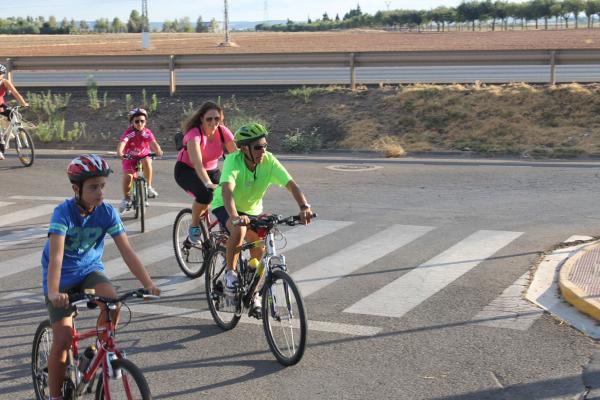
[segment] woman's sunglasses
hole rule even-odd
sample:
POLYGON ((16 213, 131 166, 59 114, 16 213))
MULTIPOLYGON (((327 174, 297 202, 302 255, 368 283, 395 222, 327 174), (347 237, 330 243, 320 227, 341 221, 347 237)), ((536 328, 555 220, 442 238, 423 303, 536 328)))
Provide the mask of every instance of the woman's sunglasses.
POLYGON ((216 122, 220 122, 221 117, 215 116, 217 117, 205 117, 204 120, 208 122, 212 122, 214 120, 216 122))
POLYGON ((251 147, 256 151, 259 151, 267 148, 268 144, 264 143, 266 144, 260 145, 262 144, 257 144, 251 147))
POLYGON ((135 124, 145 123, 146 121, 142 119, 137 119, 132 122, 135 124))

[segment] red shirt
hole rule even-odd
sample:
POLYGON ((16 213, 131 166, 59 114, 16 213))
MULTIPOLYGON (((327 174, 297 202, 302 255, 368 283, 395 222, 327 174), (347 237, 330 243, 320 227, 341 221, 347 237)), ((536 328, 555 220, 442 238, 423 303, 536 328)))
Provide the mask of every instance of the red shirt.
POLYGON ((150 153, 150 143, 155 140, 153 133, 149 129, 145 128, 141 131, 136 131, 133 127, 129 127, 122 135, 120 139, 120 143, 125 143, 125 147, 122 154, 133 156, 144 156, 150 153))

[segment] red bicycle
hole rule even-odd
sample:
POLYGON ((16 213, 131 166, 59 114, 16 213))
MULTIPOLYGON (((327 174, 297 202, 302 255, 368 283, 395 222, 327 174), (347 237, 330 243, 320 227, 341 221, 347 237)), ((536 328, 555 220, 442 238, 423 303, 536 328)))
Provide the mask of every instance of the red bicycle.
POLYGON ((218 222, 215 218, 210 216, 210 212, 206 211, 200 218, 201 237, 198 244, 191 243, 188 238, 188 232, 191 225, 192 217, 192 210, 188 207, 179 212, 175 219, 173 230, 173 244, 175 256, 181 270, 190 278, 198 278, 203 274, 206 268, 209 253, 225 238, 225 233, 221 230, 218 222))
MULTIPOLYGON (((134 363, 127 359, 125 352, 118 349, 115 342, 115 326, 110 312, 106 313, 106 326, 79 333, 75 327, 75 318, 77 314, 77 306, 85 304, 90 309, 96 308, 101 303, 108 310, 116 310, 119 304, 130 298, 155 299, 159 296, 150 295, 145 289, 139 289, 127 292, 116 299, 99 296, 91 289, 81 293, 69 295, 69 303, 76 308, 73 318, 72 335, 73 339, 71 347, 68 351, 67 366, 63 387, 63 399, 68 400, 81 398, 86 390, 90 394, 97 375, 98 368, 101 368, 95 392, 95 399, 113 400, 118 399, 139 399, 148 400, 152 398, 149 387, 140 369, 134 363), (84 351, 80 353, 79 342, 91 338, 97 338, 98 348, 90 346, 84 351)), ((51 325, 49 320, 44 320, 38 327, 34 337, 31 364, 33 381, 36 398, 42 400, 49 398, 48 377, 48 360, 53 339, 51 325)))

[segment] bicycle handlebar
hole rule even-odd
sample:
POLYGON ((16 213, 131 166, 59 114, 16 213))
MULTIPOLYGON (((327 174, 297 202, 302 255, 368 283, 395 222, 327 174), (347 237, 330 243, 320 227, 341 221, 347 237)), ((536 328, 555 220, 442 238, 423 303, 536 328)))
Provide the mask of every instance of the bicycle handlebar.
POLYGON ((125 154, 123 155, 123 159, 132 160, 139 160, 149 157, 153 159, 156 157, 156 153, 151 152, 144 156, 136 156, 125 154))
POLYGON ((96 295, 92 289, 87 293, 75 293, 69 295, 69 301, 70 305, 77 305, 86 304, 91 301, 97 301, 102 303, 106 305, 115 305, 122 302, 128 298, 133 297, 145 299, 159 299, 161 296, 151 295, 145 288, 139 288, 141 289, 131 290, 116 298, 112 298, 101 296, 96 295))
MULTIPOLYGON (((274 214, 260 217, 249 216, 250 220, 250 228, 255 229, 261 228, 272 229, 276 225, 285 224, 289 226, 293 226, 298 225, 301 219, 298 215, 293 215, 288 217, 284 217, 281 215, 274 214)), ((312 213, 311 216, 313 218, 317 218, 317 213, 312 213)), ((235 221, 234 226, 240 225, 239 221, 235 221)))

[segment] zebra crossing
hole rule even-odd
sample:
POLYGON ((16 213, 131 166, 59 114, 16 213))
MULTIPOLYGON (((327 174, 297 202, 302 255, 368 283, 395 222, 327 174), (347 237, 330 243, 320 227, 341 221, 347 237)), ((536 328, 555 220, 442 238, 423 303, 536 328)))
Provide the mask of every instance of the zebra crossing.
MULTIPOLYGON (((469 272, 521 237, 525 232, 490 230, 478 230, 462 238, 457 238, 454 244, 429 260, 409 270, 401 276, 382 287, 373 287, 367 295, 342 310, 347 315, 366 315, 389 318, 401 318, 469 272)), ((331 251, 328 255, 305 266, 295 265, 292 274, 305 299, 311 299, 322 291, 333 287, 342 280, 393 252, 401 252, 403 247, 420 240, 427 240, 426 236, 439 228, 431 226, 391 224, 377 232, 331 251)), ((40 267, 41 245, 51 213, 61 198, 16 196, 0 203, 0 253, 24 243, 39 241, 40 247, 29 246, 29 253, 0 261, 0 279, 40 267), (14 212, 14 204, 9 200, 36 200, 45 203, 14 212), (46 222, 36 225, 21 225, 21 221, 39 221, 45 216, 46 222), (11 211, 3 213, 7 206, 11 206, 11 211)), ((528 281, 526 274, 519 278, 501 294, 472 318, 471 323, 492 328, 527 330, 542 313, 540 309, 523 300, 521 294, 528 281)), ((308 226, 297 226, 286 231, 285 253, 297 248, 305 249, 313 242, 350 228, 356 222, 318 219, 308 226)), ((163 292, 163 299, 203 291, 204 279, 190 280, 178 271, 157 281, 163 292)), ((381 331, 380 327, 339 323, 334 314, 329 321, 310 321, 310 329, 322 331, 363 336, 375 335, 381 331)), ((138 256, 151 272, 166 261, 174 261, 170 239, 157 244, 136 249, 138 256)), ((210 319, 209 312, 174 306, 171 301, 169 306, 159 304, 146 304, 132 305, 138 312, 185 318, 210 319)), ((151 237, 152 232, 170 230, 181 203, 153 203, 154 206, 172 208, 146 220, 146 232, 140 237, 151 237)), ((104 260, 106 274, 112 279, 130 273, 119 255, 104 260)), ((39 301, 39 293, 16 292, 5 296, 1 300, 35 301, 39 301)), ((133 220, 130 235, 136 237, 137 222, 133 220)), ((115 245, 111 240, 107 240, 106 249, 115 245)), ((254 323, 253 319, 245 319, 241 322, 254 323)))

